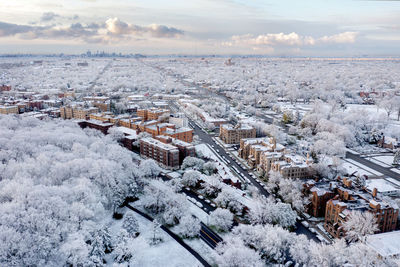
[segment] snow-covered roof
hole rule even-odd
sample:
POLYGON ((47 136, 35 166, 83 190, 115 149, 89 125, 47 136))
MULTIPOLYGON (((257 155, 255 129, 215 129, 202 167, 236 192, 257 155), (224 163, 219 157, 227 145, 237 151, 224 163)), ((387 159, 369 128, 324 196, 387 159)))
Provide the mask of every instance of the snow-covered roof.
POLYGON ((117 130, 125 134, 135 137, 137 137, 137 134, 135 130, 125 127, 121 126, 119 127, 113 127, 117 130))
POLYGON ((367 236, 366 241, 366 245, 368 246, 378 253, 380 256, 385 257, 389 257, 400 256, 400 231, 392 231, 394 232, 389 232, 378 234, 367 236))
POLYGON ((366 185, 368 189, 372 191, 375 187, 380 193, 389 193, 393 192, 393 193, 397 192, 400 193, 400 187, 392 183, 385 179, 370 179, 366 181, 366 185))

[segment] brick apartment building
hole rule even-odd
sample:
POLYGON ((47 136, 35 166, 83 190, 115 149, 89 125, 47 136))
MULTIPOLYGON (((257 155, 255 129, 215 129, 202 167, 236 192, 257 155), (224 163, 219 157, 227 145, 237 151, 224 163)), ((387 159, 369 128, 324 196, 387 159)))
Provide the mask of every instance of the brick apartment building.
POLYGON ((165 114, 166 115, 170 113, 169 110, 163 109, 153 108, 149 108, 151 109, 137 109, 137 116, 142 118, 144 120, 142 121, 155 120, 159 120, 160 117, 165 114))
POLYGON ((219 136, 222 141, 227 144, 239 144, 241 139, 248 138, 256 138, 256 129, 253 127, 243 124, 239 124, 235 126, 233 126, 230 124, 224 124, 220 126, 220 132, 219 136))
POLYGON ((185 127, 183 127, 176 129, 176 127, 174 124, 166 123, 159 123, 155 124, 149 125, 144 126, 142 131, 146 132, 150 134, 154 137, 161 135, 169 136, 169 137, 173 138, 178 139, 185 142, 190 143, 193 141, 193 129, 185 127))
POLYGON ((60 108, 60 114, 61 118, 66 119, 79 119, 86 120, 90 118, 90 114, 99 112, 98 111, 98 109, 94 107, 85 108, 81 107, 74 107, 64 106, 60 108))
POLYGON ((161 142, 166 144, 170 144, 178 148, 179 152, 179 165, 181 165, 184 159, 189 156, 194 157, 196 156, 195 148, 192 144, 167 136, 163 135, 159 135, 159 136, 154 137, 161 142))
POLYGON ((11 91, 11 86, 3 85, 0 86, 0 91, 11 91))
POLYGON ((79 121, 78 123, 81 128, 90 128, 95 129, 100 131, 104 134, 106 134, 108 133, 108 129, 114 126, 112 123, 103 122, 101 121, 89 120, 79 121))
POLYGON ((311 162, 308 157, 307 159, 299 155, 281 153, 273 152, 269 152, 261 154, 261 167, 265 173, 268 173, 270 170, 278 172, 285 178, 298 179, 312 178, 313 172, 311 166, 311 162))
POLYGON ((257 167, 261 162, 261 156, 263 152, 283 152, 286 148, 282 145, 276 143, 276 138, 270 138, 267 137, 263 138, 246 138, 240 140, 240 147, 238 151, 238 156, 246 160, 251 168, 257 167))
POLYGON ((179 152, 178 148, 172 145, 164 143, 158 140, 148 137, 150 138, 142 138, 140 141, 140 153, 142 157, 154 159, 156 161, 161 165, 166 168, 173 169, 179 169, 179 152))
POLYGON ((19 114, 19 111, 18 106, 11 105, 13 106, 0 106, 0 114, 19 114))
POLYGON ((336 238, 343 238, 346 234, 342 226, 345 221, 351 216, 351 211, 357 210, 363 212, 369 212, 375 215, 379 228, 379 232, 386 232, 395 230, 399 213, 399 208, 383 200, 378 194, 376 188, 371 191, 366 188, 359 178, 355 177, 338 177, 335 181, 323 182, 309 182, 304 185, 305 194, 310 196, 310 201, 305 210, 310 214, 316 217, 325 217, 324 227, 330 234, 336 238))

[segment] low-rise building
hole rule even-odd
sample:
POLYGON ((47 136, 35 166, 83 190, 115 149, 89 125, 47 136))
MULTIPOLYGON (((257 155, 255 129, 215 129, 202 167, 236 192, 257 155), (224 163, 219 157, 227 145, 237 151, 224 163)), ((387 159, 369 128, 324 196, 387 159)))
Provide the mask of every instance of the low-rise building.
POLYGON ((324 228, 335 238, 340 238, 345 237, 346 233, 343 227, 344 222, 351 216, 352 211, 369 212, 374 215, 378 224, 379 232, 386 232, 395 230, 399 213, 399 207, 382 199, 375 188, 371 191, 365 187, 365 182, 362 178, 354 177, 338 177, 333 181, 309 182, 305 184, 305 190, 312 200, 308 205, 306 211, 312 215, 325 218, 324 228))
POLYGON ((19 114, 19 111, 18 106, 13 105, 7 106, 9 105, 2 105, 4 106, 0 106, 0 114, 19 114))
POLYGON ((256 130, 255 128, 245 124, 239 124, 235 126, 234 126, 230 124, 224 124, 220 126, 220 132, 219 136, 222 141, 227 144, 239 144, 241 139, 248 138, 256 138, 256 130))
POLYGON ((372 235, 366 237, 365 243, 368 247, 377 252, 379 256, 385 259, 400 258, 400 231, 395 231, 391 232, 383 233, 372 235))
POLYGON ((238 156, 246 160, 251 168, 257 167, 261 162, 261 154, 264 152, 282 152, 286 149, 284 146, 276 142, 276 138, 263 137, 265 138, 246 138, 240 140, 240 147, 238 151, 238 156))
POLYGON ((164 143, 160 141, 150 137, 146 138, 142 138, 140 141, 140 154, 142 157, 154 159, 156 161, 161 165, 166 168, 173 169, 179 169, 179 152, 178 148, 172 145, 164 143))
POLYGON ((107 134, 109 128, 113 127, 113 125, 114 124, 105 122, 94 120, 83 120, 77 123, 82 127, 80 128, 87 128, 87 127, 101 131, 103 134, 107 134))
POLYGON ((3 85, 0 86, 0 91, 11 91, 11 86, 3 85))
POLYGON ((98 111, 98 109, 94 107, 85 108, 76 106, 77 107, 65 106, 64 106, 60 108, 60 114, 61 118, 66 119, 77 119, 86 120, 90 119, 90 114, 99 112, 98 111))
POLYGON ((178 148, 179 152, 179 164, 181 165, 184 159, 189 156, 191 157, 195 157, 196 155, 195 149, 194 145, 191 144, 165 135, 160 135, 155 137, 158 140, 166 144, 170 144, 178 148))
POLYGON ((260 154, 260 163, 257 167, 257 171, 267 174, 272 170, 280 173, 284 178, 301 179, 308 178, 312 178, 313 172, 311 166, 311 161, 307 156, 307 159, 299 155, 291 154, 285 151, 281 152, 270 152, 266 151, 260 154))
POLYGON ((165 109, 151 108, 149 109, 137 109, 137 116, 141 117, 144 120, 142 121, 155 120, 159 120, 161 116, 165 115, 166 119, 169 118, 169 110, 165 109))

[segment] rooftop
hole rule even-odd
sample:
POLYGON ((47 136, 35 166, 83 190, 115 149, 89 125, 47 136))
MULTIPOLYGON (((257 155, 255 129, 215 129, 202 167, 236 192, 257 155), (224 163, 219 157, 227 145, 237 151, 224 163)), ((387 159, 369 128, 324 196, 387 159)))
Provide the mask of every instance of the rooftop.
POLYGON ((371 248, 379 254, 380 256, 385 257, 389 257, 400 256, 400 231, 394 231, 392 232, 388 232, 379 234, 371 235, 366 238, 366 245, 371 248))

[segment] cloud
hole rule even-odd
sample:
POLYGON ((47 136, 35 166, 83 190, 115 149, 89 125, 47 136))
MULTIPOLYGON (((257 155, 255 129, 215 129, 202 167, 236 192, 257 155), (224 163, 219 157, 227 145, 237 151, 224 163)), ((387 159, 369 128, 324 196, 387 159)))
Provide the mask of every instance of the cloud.
POLYGON ((40 27, 35 26, 23 25, 14 24, 2 22, 0 22, 0 37, 14 36, 15 35, 22 33, 26 33, 34 30, 40 27))
POLYGON ((114 35, 124 35, 128 34, 141 35, 148 33, 154 37, 161 38, 172 38, 177 37, 184 34, 184 32, 175 28, 166 26, 164 25, 152 24, 148 26, 142 26, 131 24, 126 23, 122 21, 117 18, 109 18, 105 23, 109 34, 114 35))
MULTIPOLYGON (((78 23, 74 23, 68 26, 58 26, 50 25, 44 26, 22 25, 0 22, 0 37, 15 36, 24 39, 78 39, 87 43, 106 43, 127 40, 139 37, 170 38, 177 38, 185 33, 181 30, 163 25, 153 24, 146 26, 141 26, 124 22, 117 18, 110 18, 105 21, 105 23, 92 23, 86 24, 78 23)), ((51 15, 47 15, 45 19, 50 19, 51 15)))
POLYGON ((328 43, 355 43, 358 35, 358 32, 344 32, 335 35, 329 36, 325 36, 318 39, 318 41, 328 43))
POLYGON ((253 49, 256 50, 261 46, 265 46, 269 48, 276 46, 298 46, 296 47, 305 46, 312 46, 317 44, 326 43, 354 43, 358 34, 357 32, 344 32, 339 34, 328 36, 324 36, 319 38, 315 38, 310 36, 302 36, 294 32, 287 34, 283 33, 269 34, 264 34, 256 36, 251 34, 239 35, 232 36, 230 41, 222 43, 225 46, 253 46, 253 49))
POLYGON ((44 13, 43 13, 40 19, 41 22, 46 22, 51 21, 58 17, 59 17, 61 16, 57 14, 52 12, 46 12, 44 13))
POLYGON ((181 30, 172 27, 164 26, 166 25, 151 24, 151 25, 147 27, 147 31, 148 31, 155 37, 161 38, 163 37, 167 38, 171 38, 179 36, 184 34, 185 33, 181 30))

